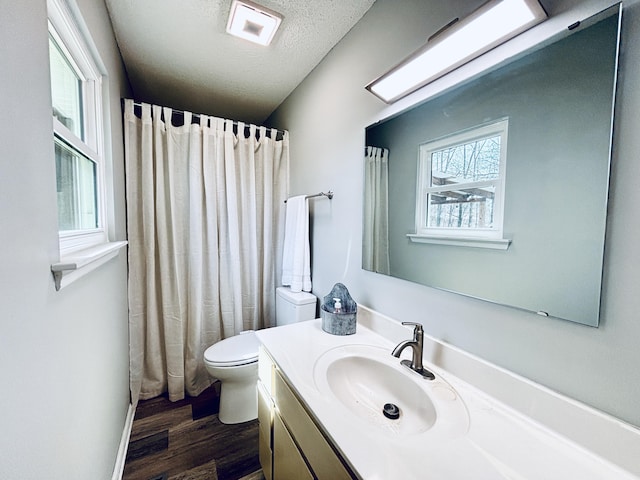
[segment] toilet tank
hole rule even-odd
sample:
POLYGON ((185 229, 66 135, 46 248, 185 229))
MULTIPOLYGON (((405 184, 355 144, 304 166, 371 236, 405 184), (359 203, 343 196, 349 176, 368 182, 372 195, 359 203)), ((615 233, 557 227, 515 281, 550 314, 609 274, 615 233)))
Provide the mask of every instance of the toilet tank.
POLYGON ((305 292, 293 292, 287 287, 278 287, 276 290, 276 325, 279 326, 316 318, 316 309, 317 297, 311 293, 305 292))

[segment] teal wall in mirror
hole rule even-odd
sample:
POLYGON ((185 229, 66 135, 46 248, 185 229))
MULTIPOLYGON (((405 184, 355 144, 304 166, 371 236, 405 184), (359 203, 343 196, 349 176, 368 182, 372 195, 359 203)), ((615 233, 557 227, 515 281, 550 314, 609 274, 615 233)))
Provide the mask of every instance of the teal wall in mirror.
POLYGON ((366 146, 388 148, 388 258, 390 275, 417 283, 592 326, 598 326, 605 235, 619 30, 619 7, 612 8, 584 22, 569 35, 523 56, 470 82, 367 128, 366 146), (512 241, 507 251, 452 245, 413 243, 406 235, 415 233, 416 179, 419 145, 434 139, 504 118, 509 120, 505 187, 504 236, 512 241))

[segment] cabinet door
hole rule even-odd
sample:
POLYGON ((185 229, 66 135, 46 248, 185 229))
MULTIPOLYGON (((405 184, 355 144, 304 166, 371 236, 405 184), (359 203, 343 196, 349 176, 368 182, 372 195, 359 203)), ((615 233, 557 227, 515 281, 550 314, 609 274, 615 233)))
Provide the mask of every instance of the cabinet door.
MULTIPOLYGON (((357 477, 349 472, 315 424, 279 372, 277 370, 274 376, 275 402, 281 416, 286 422, 289 431, 307 460, 316 477, 321 480, 350 480, 357 477)), ((278 440, 274 440, 276 447, 278 440)))
POLYGON ((309 470, 302 456, 299 452, 294 442, 283 423, 278 414, 274 414, 274 439, 273 462, 273 480, 315 480, 312 474, 309 470))
POLYGON ((273 410, 271 398, 269 397, 260 381, 258 381, 257 389, 258 393, 258 411, 259 433, 259 459, 266 480, 272 480, 272 451, 271 438, 273 410))

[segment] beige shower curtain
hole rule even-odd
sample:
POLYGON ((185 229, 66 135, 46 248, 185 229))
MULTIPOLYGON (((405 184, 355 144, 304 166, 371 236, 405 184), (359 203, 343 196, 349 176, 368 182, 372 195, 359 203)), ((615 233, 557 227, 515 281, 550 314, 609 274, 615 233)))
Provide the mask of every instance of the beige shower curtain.
POLYGON ((133 403, 168 392, 172 401, 182 399, 185 394, 197 395, 212 383, 203 363, 203 351, 215 342, 245 330, 274 325, 275 315, 276 266, 280 265, 289 164, 288 132, 278 141, 275 130, 238 123, 235 135, 233 121, 200 115, 198 123, 192 124, 192 113, 184 112, 184 125, 177 127, 171 125, 172 109, 141 104, 141 119, 135 115, 133 101, 125 100, 124 118, 129 258, 130 381, 133 403))
POLYGON ((363 268, 367 270, 385 274, 390 274, 388 230, 388 157, 389 153, 388 149, 367 146, 365 152, 365 189, 363 231, 363 268))

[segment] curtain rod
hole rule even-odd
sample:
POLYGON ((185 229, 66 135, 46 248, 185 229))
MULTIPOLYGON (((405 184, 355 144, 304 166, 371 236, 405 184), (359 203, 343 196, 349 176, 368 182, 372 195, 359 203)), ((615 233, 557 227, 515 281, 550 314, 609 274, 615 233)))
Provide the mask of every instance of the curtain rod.
MULTIPOLYGON (((172 114, 176 114, 184 116, 185 111, 181 110, 176 110, 171 107, 172 114)), ((209 115, 196 113, 192 113, 192 117, 199 119, 203 115, 211 117, 215 117, 213 115, 209 115)), ((264 127, 268 130, 276 130, 277 134, 284 135, 285 131, 268 127, 264 127)), ((135 102, 134 100, 133 105, 135 107, 141 107, 144 105, 140 102, 135 102)), ((238 127, 240 122, 231 119, 233 126, 238 127)), ((245 128, 253 124, 245 122, 241 122, 244 123, 245 128)), ((121 102, 124 107, 124 98, 121 102)), ((152 104, 147 104, 152 106, 152 104)), ((228 119, 224 119, 225 121, 228 119)), ((261 127, 257 126, 259 128, 261 127)))
MULTIPOLYGON (((305 198, 306 199, 323 196, 327 197, 328 199, 332 199, 334 194, 330 189, 328 192, 321 192, 316 194, 310 195, 306 195, 305 198)), ((284 200, 284 203, 287 203, 287 200, 284 200)))

